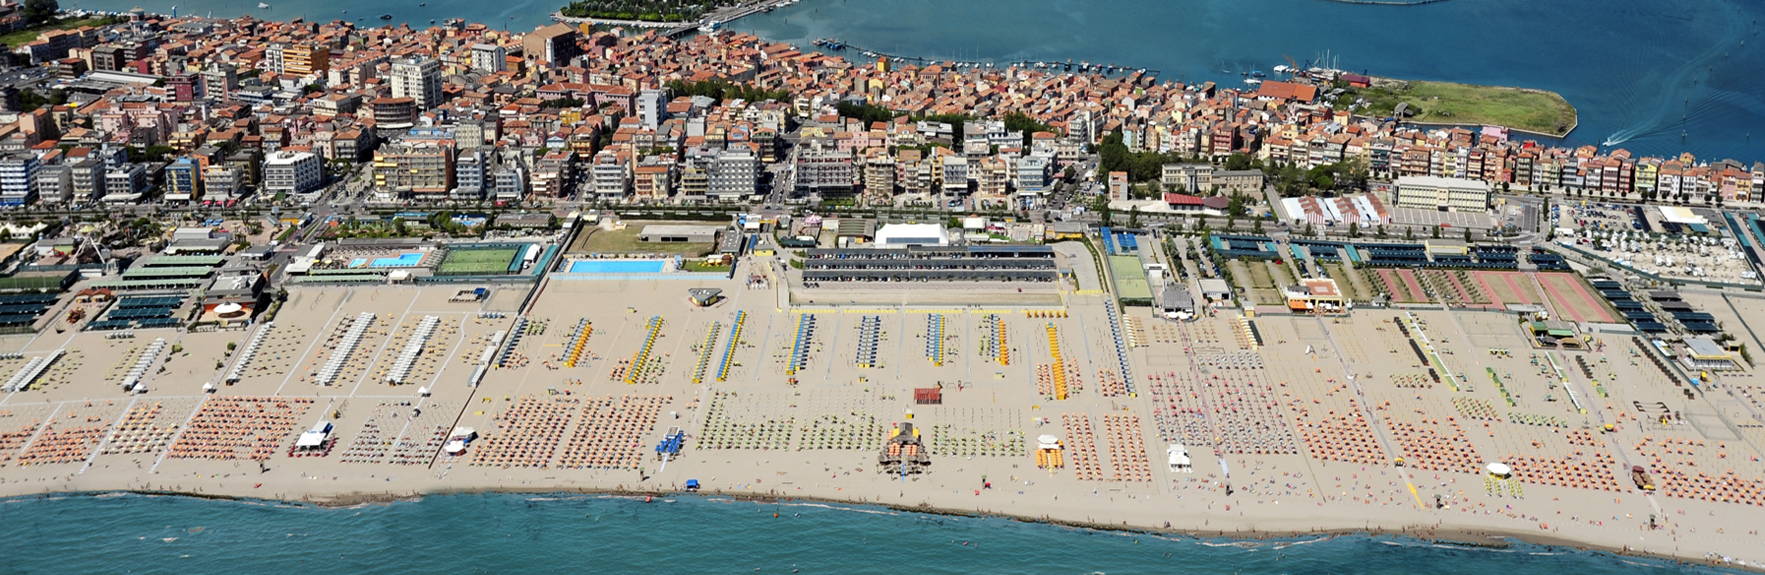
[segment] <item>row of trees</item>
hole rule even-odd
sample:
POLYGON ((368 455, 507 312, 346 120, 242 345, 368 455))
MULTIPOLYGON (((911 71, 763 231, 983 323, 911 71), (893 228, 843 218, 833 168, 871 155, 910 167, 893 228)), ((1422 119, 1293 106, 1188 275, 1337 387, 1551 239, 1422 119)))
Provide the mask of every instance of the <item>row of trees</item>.
POLYGON ((790 92, 783 90, 768 90, 754 86, 730 82, 725 80, 714 79, 699 82, 671 81, 666 84, 676 96, 702 96, 712 98, 719 103, 727 99, 737 99, 753 102, 772 100, 785 101, 790 99, 790 92))
POLYGON ((721 3, 717 0, 576 0, 560 9, 560 13, 567 17, 635 20, 665 22, 690 21, 715 8, 721 3))

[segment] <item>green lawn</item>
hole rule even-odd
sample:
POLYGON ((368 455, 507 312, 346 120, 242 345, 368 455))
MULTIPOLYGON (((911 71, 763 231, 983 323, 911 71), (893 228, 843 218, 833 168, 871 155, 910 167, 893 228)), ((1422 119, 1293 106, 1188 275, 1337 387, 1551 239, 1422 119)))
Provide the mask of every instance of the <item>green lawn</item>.
POLYGON ((681 267, 683 271, 690 272, 717 273, 728 273, 731 266, 723 265, 710 265, 701 260, 688 260, 683 262, 681 267))
POLYGON ((37 39, 40 33, 45 31, 63 29, 74 29, 84 26, 102 26, 118 21, 107 17, 98 18, 62 20, 8 33, 0 36, 0 41, 10 48, 15 48, 37 39))
POLYGON ((1417 122, 1501 125, 1518 129, 1560 136, 1566 134, 1577 123, 1577 111, 1563 97, 1553 92, 1529 89, 1423 81, 1402 81, 1379 79, 1374 87, 1355 90, 1355 95, 1370 102, 1364 113, 1382 117, 1389 116, 1399 102, 1406 102, 1412 115, 1408 120, 1417 122))
POLYGON ((441 263, 437 266, 436 273, 440 275, 478 275, 500 273, 506 273, 519 250, 515 248, 496 248, 492 249, 473 249, 449 250, 441 263))
POLYGON ((632 222, 623 230, 608 230, 594 227, 581 236, 571 248, 570 253, 584 254, 589 253, 630 253, 679 254, 691 257, 703 256, 716 247, 709 242, 676 243, 640 242, 637 235, 645 225, 676 222, 632 222))

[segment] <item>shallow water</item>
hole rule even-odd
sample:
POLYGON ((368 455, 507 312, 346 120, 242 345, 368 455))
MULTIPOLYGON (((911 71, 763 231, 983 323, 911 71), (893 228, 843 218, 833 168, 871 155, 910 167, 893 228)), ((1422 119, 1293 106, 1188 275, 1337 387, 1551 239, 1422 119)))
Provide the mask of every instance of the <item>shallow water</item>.
POLYGON ((321 508, 274 503, 131 495, 25 497, 0 501, 0 521, 10 532, 0 542, 0 573, 295 573, 642 572, 963 573, 1336 573, 1539 574, 1625 572, 1671 573, 1719 571, 1650 560, 1529 545, 1499 550, 1435 544, 1405 538, 1356 536, 1244 542, 1094 531, 1003 520, 915 514, 883 509, 811 503, 764 504, 694 496, 659 497, 653 504, 628 498, 555 494, 469 494, 342 508, 321 508))

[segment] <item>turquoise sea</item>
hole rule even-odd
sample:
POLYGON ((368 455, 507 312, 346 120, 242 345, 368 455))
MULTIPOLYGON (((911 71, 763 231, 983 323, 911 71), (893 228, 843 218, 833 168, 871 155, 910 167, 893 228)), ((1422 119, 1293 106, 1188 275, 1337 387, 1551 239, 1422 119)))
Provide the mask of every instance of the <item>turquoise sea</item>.
MULTIPOLYGON (((1528 87, 1558 91, 1580 110, 1581 123, 1566 141, 1573 145, 1611 143, 1641 154, 1672 155, 1688 150, 1705 159, 1765 160, 1765 40, 1758 35, 1765 4, 1756 0, 1449 0, 1418 6, 1356 5, 1327 0, 803 0, 798 4, 735 22, 729 28, 807 47, 815 38, 837 38, 866 49, 909 56, 1000 61, 1085 61, 1157 70, 1167 79, 1238 84, 1249 70, 1269 71, 1287 56, 1303 63, 1329 57, 1341 68, 1392 77, 1528 87)), ((378 25, 381 13, 417 25, 453 17, 524 31, 542 23, 565 0, 428 0, 425 7, 417 0, 289 0, 260 11, 253 0, 65 0, 64 7, 123 11, 138 6, 154 11, 234 16, 247 13, 275 19, 361 19, 362 25, 378 25)))
POLYGON ((1356 536, 1241 542, 1094 531, 992 519, 915 514, 875 508, 801 503, 757 503, 696 496, 659 497, 655 502, 588 495, 498 494, 431 496, 417 500, 343 508, 322 508, 262 502, 109 494, 1 499, 0 573, 375 573, 841 573, 1307 573, 1521 575, 1577 573, 1715 573, 1721 571, 1666 562, 1527 545, 1500 550, 1436 544, 1404 538, 1356 536))

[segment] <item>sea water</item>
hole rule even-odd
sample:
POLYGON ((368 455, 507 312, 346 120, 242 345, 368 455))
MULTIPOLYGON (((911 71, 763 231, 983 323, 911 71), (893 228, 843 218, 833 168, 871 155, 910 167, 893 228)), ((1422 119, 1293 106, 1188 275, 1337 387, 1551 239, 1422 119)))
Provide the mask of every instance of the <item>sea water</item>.
POLYGON ((498 493, 432 496, 406 501, 331 509, 282 503, 121 494, 32 496, 0 500, 0 522, 8 531, 0 541, 0 573, 182 573, 191 575, 249 573, 738 573, 1303 573, 1556 575, 1566 573, 1707 573, 1724 571, 1655 560, 1531 545, 1494 549, 1432 543, 1402 537, 1302 537, 1265 541, 1240 541, 1087 530, 995 519, 918 514, 870 507, 807 503, 758 503, 689 495, 653 499, 587 495, 498 493))
MULTIPOLYGON (((1248 71, 1268 72, 1290 59, 1303 64, 1320 62, 1385 77, 1524 87, 1556 91, 1579 109, 1579 125, 1563 143, 1627 149, 1636 154, 1667 156, 1689 151, 1706 160, 1732 158, 1748 163, 1765 159, 1765 39, 1758 36, 1765 3, 1752 0, 1447 0, 1416 6, 1383 6, 1316 0, 804 0, 798 3, 733 22, 727 28, 809 48, 815 38, 837 38, 863 49, 914 57, 1004 62, 1031 60, 1103 64, 1158 70, 1162 79, 1240 86, 1248 71)), ((451 17, 524 32, 544 23, 567 0, 430 0, 425 7, 416 0, 289 0, 258 10, 255 0, 71 0, 62 7, 125 11, 138 6, 156 12, 232 17, 246 13, 268 19, 347 20, 366 26, 408 22, 419 28, 451 17)))

